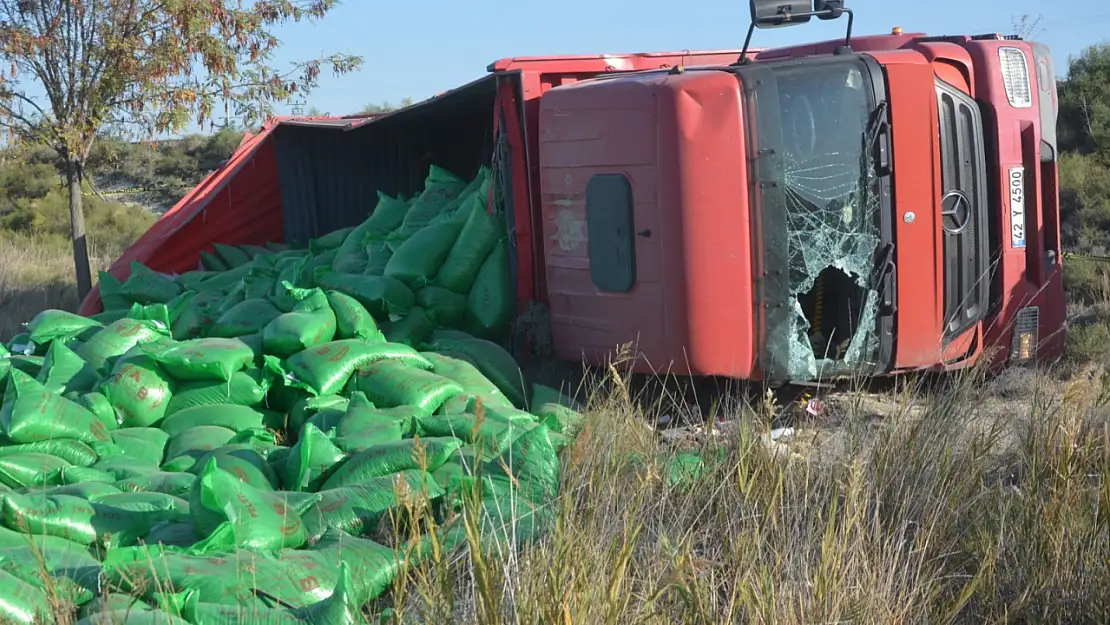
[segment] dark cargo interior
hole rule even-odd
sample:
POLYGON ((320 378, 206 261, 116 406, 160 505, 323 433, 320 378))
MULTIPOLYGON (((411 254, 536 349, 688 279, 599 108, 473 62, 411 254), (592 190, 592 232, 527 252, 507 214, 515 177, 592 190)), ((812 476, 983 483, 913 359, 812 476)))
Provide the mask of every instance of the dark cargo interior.
POLYGON ((474 177, 482 164, 490 161, 493 151, 493 113, 496 91, 496 78, 489 76, 437 97, 374 120, 359 127, 349 128, 351 120, 314 122, 310 121, 283 124, 275 130, 274 137, 283 209, 285 241, 301 243, 331 231, 358 224, 370 214, 377 202, 377 191, 393 195, 403 193, 410 197, 422 189, 430 166, 434 164, 468 180, 474 177))

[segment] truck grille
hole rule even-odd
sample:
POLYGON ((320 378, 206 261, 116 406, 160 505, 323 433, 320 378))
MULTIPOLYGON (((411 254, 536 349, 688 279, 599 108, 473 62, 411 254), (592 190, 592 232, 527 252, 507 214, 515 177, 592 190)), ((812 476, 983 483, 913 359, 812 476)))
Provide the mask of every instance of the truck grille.
POLYGON ((982 115, 975 101, 954 87, 938 80, 937 87, 942 182, 941 207, 945 235, 943 242, 945 339, 954 339, 985 317, 989 294, 988 251, 985 238, 988 202, 985 174, 986 168, 982 115))

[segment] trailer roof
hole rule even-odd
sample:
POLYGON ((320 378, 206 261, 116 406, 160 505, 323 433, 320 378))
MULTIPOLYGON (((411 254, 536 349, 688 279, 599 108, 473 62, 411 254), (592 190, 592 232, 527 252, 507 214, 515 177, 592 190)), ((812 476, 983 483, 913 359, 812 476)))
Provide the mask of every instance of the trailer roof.
POLYGON ((689 50, 665 52, 646 52, 632 53, 506 57, 489 64, 486 70, 490 72, 522 70, 527 71, 556 72, 603 71, 607 68, 611 71, 635 71, 647 69, 657 69, 664 65, 674 64, 691 65, 718 64, 735 61, 741 53, 741 49, 726 49, 722 50, 689 50))

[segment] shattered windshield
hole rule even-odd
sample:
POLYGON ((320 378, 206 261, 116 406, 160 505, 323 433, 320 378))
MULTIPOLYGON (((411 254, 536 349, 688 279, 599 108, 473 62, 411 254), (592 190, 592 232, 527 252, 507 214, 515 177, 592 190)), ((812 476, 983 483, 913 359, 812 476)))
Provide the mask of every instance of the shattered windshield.
POLYGON ((779 231, 764 243, 787 247, 776 256, 788 266, 786 292, 780 293, 783 312, 767 320, 781 327, 768 328, 768 349, 779 352, 773 361, 788 369, 779 376, 798 381, 850 374, 871 365, 879 348, 876 321, 878 294, 875 288, 875 255, 880 243, 875 171, 868 155, 868 121, 875 106, 873 94, 859 63, 848 62, 833 64, 802 64, 773 68, 780 140, 783 219, 775 219, 779 231))

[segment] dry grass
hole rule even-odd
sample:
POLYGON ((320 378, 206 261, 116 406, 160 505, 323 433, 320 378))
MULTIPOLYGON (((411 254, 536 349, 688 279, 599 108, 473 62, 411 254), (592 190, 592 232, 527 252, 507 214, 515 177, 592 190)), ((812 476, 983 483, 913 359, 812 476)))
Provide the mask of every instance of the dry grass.
MULTIPOLYGON (((774 623, 1107 622, 1110 618, 1110 409, 1107 371, 1096 366, 1069 384, 1043 373, 1029 376, 1035 383, 1009 411, 976 411, 987 387, 971 375, 938 392, 912 388, 896 394, 897 409, 863 443, 832 459, 777 455, 761 441, 766 405, 740 411, 732 435, 700 450, 706 461, 701 475, 681 480, 671 472, 676 451, 665 449, 644 424, 644 414, 618 394, 594 406, 587 431, 564 457, 564 489, 556 526, 547 538, 516 553, 466 555, 452 568, 455 593, 444 595, 442 573, 414 571, 397 621, 420 622, 450 613, 460 622, 565 623, 774 623), (478 571, 495 572, 494 583, 482 583, 478 571)), ((842 414, 846 422, 868 420, 872 414, 842 414)))
MULTIPOLYGON (((647 424, 653 417, 627 395, 628 382, 614 374, 591 402, 586 430, 563 455, 563 483, 554 528, 537 543, 514 549, 487 547, 409 564, 390 595, 372 605, 375 614, 388 609, 392 622, 537 623, 853 623, 1110 622, 1110 373, 1106 360, 1092 359, 1081 368, 1070 366, 1067 377, 1057 372, 1019 371, 989 382, 973 371, 938 388, 908 384, 883 396, 852 392, 836 401, 836 416, 798 424, 800 435, 784 449, 767 445, 762 436, 784 410, 770 401, 721 407, 732 425, 726 433, 694 451, 705 461, 695 476, 674 471, 676 457, 689 461, 689 451, 666 446, 647 424), (801 439, 810 432, 834 432, 838 445, 807 450, 801 439)), ((75 308, 68 255, 50 246, 2 238, 0 242, 0 337, 7 338, 42 308, 75 308)))
MULTIPOLYGON (((79 305, 71 253, 67 242, 54 237, 22 236, 3 231, 0 235, 0 341, 4 342, 23 331, 23 325, 42 310, 50 308, 75 311, 79 305)), ((113 250, 101 253, 94 249, 91 260, 95 283, 96 270, 106 268, 117 251, 113 250)))

